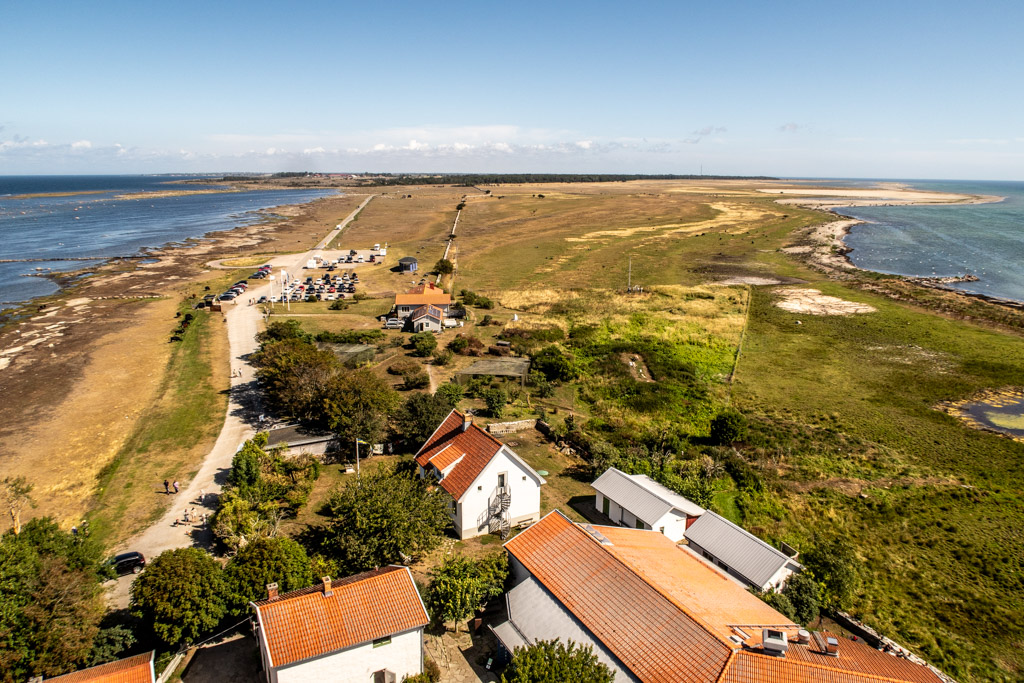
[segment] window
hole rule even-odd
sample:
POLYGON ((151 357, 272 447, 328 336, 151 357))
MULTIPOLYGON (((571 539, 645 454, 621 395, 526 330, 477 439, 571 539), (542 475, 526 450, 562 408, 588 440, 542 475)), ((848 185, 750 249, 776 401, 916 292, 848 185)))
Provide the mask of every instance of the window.
POLYGON ((507 473, 498 473, 498 488, 505 488, 507 485, 507 473))
POLYGON ((635 523, 635 527, 638 529, 643 529, 646 527, 645 526, 644 522, 638 519, 637 519, 635 523))
POLYGON ((665 531, 665 527, 663 526, 658 528, 660 529, 659 530, 662 535, 664 535, 665 531))
POLYGON ((387 645, 391 643, 391 635, 373 640, 373 648, 375 648, 387 645))

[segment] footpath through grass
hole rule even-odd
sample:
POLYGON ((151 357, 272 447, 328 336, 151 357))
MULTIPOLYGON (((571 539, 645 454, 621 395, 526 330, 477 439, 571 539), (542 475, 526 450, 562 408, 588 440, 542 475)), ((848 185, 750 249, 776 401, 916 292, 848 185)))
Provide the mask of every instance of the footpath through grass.
POLYGON ((1024 444, 969 428, 933 407, 939 402, 964 396, 982 388, 1024 384, 1024 341, 1019 336, 943 318, 832 283, 815 283, 824 293, 872 304, 878 312, 844 317, 791 314, 774 307, 771 289, 755 289, 745 343, 734 390, 736 405, 755 419, 754 429, 771 438, 772 451, 761 453, 761 469, 776 482, 775 492, 760 498, 741 495, 737 500, 745 525, 763 534, 799 546, 817 536, 845 536, 854 544, 861 559, 863 584, 854 610, 881 631, 906 644, 960 680, 1018 680, 1024 668, 1024 627, 1019 617, 1024 611, 1024 444))
MULTIPOLYGON (((94 511, 89 515, 92 531, 103 543, 114 544, 157 519, 163 510, 162 480, 166 479, 184 481, 193 474, 216 438, 223 423, 228 397, 214 371, 214 367, 224 367, 227 349, 219 314, 210 314, 204 310, 192 311, 187 303, 181 306, 182 317, 191 312, 195 316, 189 326, 179 336, 163 374, 164 378, 158 398, 114 459, 100 474, 94 511)), ((168 324, 168 339, 173 331, 173 324, 168 324)))

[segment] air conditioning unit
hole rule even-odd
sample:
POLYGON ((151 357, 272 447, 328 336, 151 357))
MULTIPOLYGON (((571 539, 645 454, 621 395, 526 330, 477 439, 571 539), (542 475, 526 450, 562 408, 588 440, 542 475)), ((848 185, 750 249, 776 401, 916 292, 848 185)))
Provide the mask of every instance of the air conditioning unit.
POLYGON ((397 674, 387 669, 385 669, 374 672, 374 683, 398 683, 397 674))
POLYGON ((762 646, 765 653, 783 658, 788 650, 788 640, 786 632, 765 628, 762 634, 762 646))

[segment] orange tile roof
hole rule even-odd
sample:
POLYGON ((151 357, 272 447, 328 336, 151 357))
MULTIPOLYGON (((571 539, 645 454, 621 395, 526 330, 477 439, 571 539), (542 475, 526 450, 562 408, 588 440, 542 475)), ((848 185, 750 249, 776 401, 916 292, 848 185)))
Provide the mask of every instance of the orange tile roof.
POLYGON ((780 630, 795 633, 800 627, 735 582, 691 555, 659 532, 615 527, 595 526, 596 530, 613 543, 606 549, 676 605, 723 640, 735 634, 731 627, 749 627, 743 631, 752 637, 744 641, 749 645, 760 642, 762 628, 770 626, 780 630))
POLYGON ((46 680, 64 683, 153 683, 154 679, 153 659, 154 651, 146 653, 85 669, 46 680))
POLYGON ((717 681, 733 650, 627 566, 586 530, 555 511, 505 544, 505 548, 635 675, 643 681, 665 683, 717 681))
POLYGON ((406 293, 396 295, 396 305, 402 306, 430 304, 447 306, 451 304, 451 296, 433 283, 423 284, 409 289, 406 293))
POLYGON ((925 666, 876 650, 863 641, 839 638, 838 658, 824 654, 823 638, 832 634, 817 632, 812 635, 811 643, 804 645, 791 642, 784 658, 761 653, 756 650, 743 650, 736 655, 722 678, 722 683, 763 683, 768 680, 774 683, 941 683, 941 679, 925 666))
POLYGON ((426 625, 429 620, 408 568, 391 566, 359 574, 332 583, 332 596, 324 597, 322 584, 284 594, 273 600, 263 600, 254 604, 273 668, 278 667, 426 625))
POLYGON ((724 683, 863 683, 885 681, 896 683, 939 683, 939 678, 926 667, 877 651, 862 641, 840 640, 839 657, 824 655, 824 635, 815 632, 809 645, 794 643, 797 626, 735 582, 715 571, 657 532, 616 527, 576 525, 556 510, 505 544, 505 548, 627 668, 643 682, 700 681, 724 683), (760 648, 762 629, 770 626, 791 636, 786 658, 765 654, 760 648), (742 645, 728 639, 736 633, 732 627, 739 627, 748 637, 742 645))
POLYGON ((475 424, 463 431, 464 414, 454 409, 417 453, 416 463, 425 468, 431 465, 442 471, 461 456, 461 460, 438 484, 458 502, 502 447, 502 443, 475 424))

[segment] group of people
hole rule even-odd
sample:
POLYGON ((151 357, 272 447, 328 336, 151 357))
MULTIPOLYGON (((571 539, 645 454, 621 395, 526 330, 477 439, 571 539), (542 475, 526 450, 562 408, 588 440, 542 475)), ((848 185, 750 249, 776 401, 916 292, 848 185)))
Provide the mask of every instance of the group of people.
POLYGON ((185 508, 183 516, 185 524, 194 524, 198 522, 205 527, 208 519, 208 514, 205 512, 197 515, 194 508, 185 508))
POLYGON ((171 492, 171 488, 173 485, 173 493, 175 494, 179 493, 179 482, 175 481, 172 483, 165 479, 163 482, 165 493, 169 495, 171 492))

